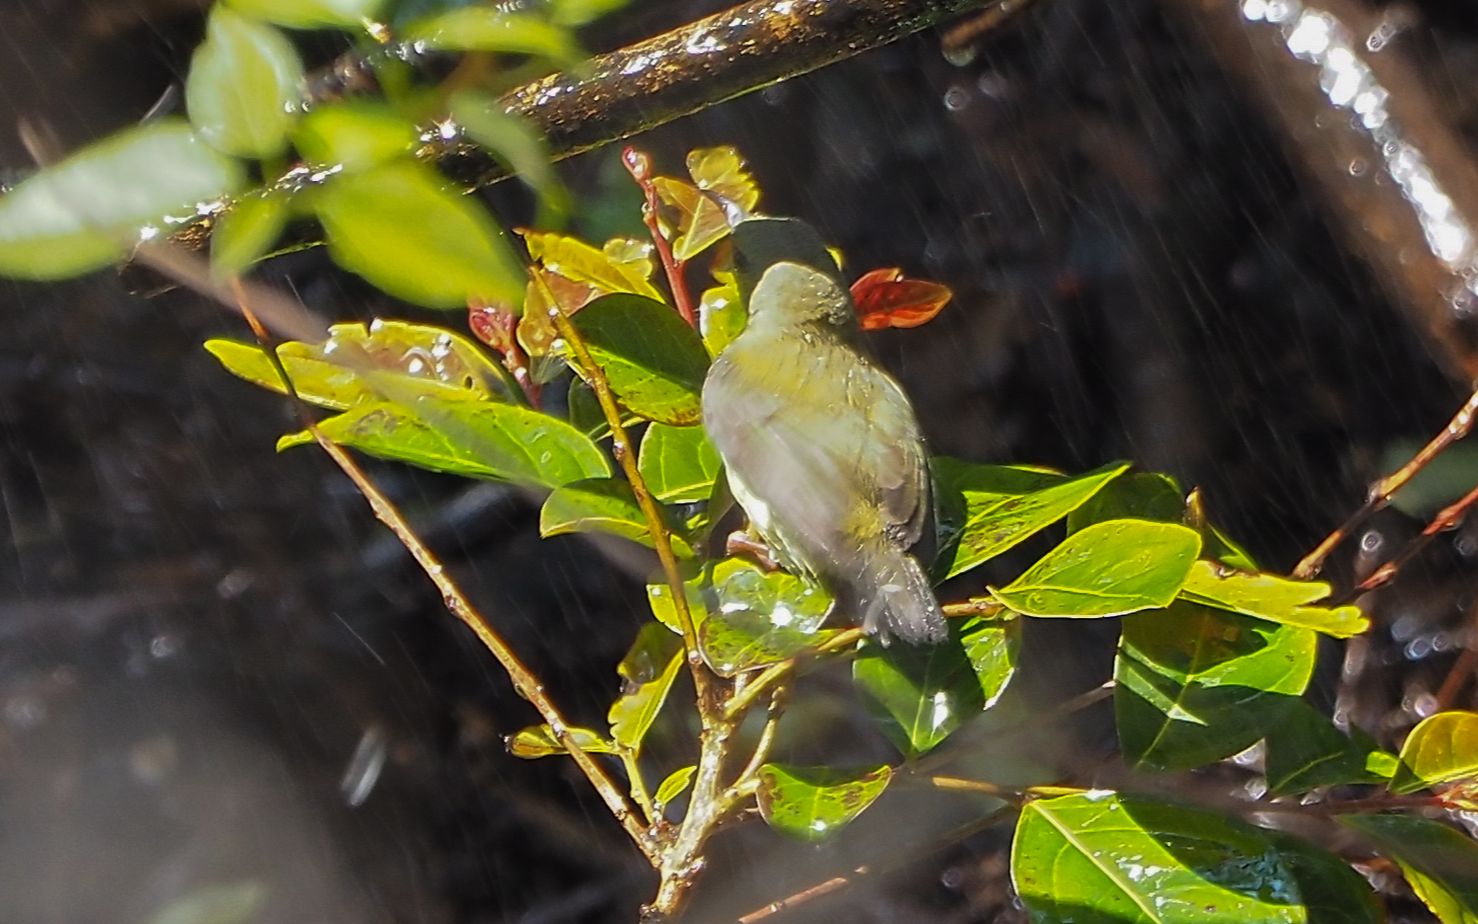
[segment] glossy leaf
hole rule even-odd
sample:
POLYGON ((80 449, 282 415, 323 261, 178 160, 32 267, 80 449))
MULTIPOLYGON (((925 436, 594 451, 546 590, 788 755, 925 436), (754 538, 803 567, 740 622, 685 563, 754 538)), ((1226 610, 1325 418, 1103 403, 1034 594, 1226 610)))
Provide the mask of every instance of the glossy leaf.
MULTIPOLYGON (((532 759, 565 754, 566 750, 554 734, 551 726, 546 724, 524 728, 508 737, 505 742, 510 755, 524 759, 532 759)), ((597 732, 588 728, 572 727, 567 730, 581 751, 594 754, 616 754, 616 747, 597 732)))
POLYGON ((1142 519, 1160 522, 1183 523, 1186 505, 1183 493, 1173 478, 1163 474, 1146 472, 1132 472, 1116 479, 1068 516, 1068 532, 1077 532, 1093 524, 1116 519, 1142 519))
POLYGON ((812 842, 821 841, 833 835, 863 812, 883 793, 891 779, 892 769, 886 765, 862 769, 847 770, 829 767, 807 767, 770 763, 761 768, 757 802, 761 816, 771 828, 793 837, 812 842))
POLYGON ((1478 712, 1448 711, 1429 716, 1415 727, 1404 742, 1399 755, 1400 763, 1390 788, 1394 793, 1411 793, 1438 784, 1478 777, 1478 712))
POLYGON ((685 163, 690 176, 699 189, 717 194, 737 206, 745 213, 752 211, 758 203, 760 192, 742 157, 735 147, 725 145, 691 150, 686 156, 685 163))
POLYGON ((1006 551, 1071 513, 1129 467, 1127 463, 1118 463, 1072 479, 1051 471, 1024 467, 978 465, 941 457, 931 461, 939 507, 941 531, 946 538, 936 571, 942 577, 953 577, 1006 551))
POLYGON ((452 96, 448 104, 451 118, 462 126, 468 137, 483 147, 523 182, 538 196, 540 207, 537 223, 544 227, 562 222, 569 208, 569 194, 555 173, 544 140, 530 122, 508 112, 497 99, 481 92, 465 91, 452 96))
MULTIPOLYGON (((453 474, 555 488, 581 479, 607 477, 612 473, 604 455, 590 439, 562 421, 524 407, 473 400, 450 400, 422 395, 405 405, 383 402, 360 404, 319 424, 320 430, 331 440, 375 456, 453 474)), ((279 450, 312 442, 312 436, 303 432, 284 436, 278 443, 279 450)))
POLYGON ((952 291, 942 284, 905 277, 900 268, 885 268, 871 271, 858 278, 850 287, 859 324, 863 330, 918 327, 934 318, 950 302, 952 291))
POLYGON ((1125 761, 1138 768, 1189 769, 1236 754, 1260 739, 1281 720, 1291 698, 1301 695, 1313 674, 1317 637, 1311 631, 1279 625, 1178 601, 1168 609, 1137 614, 1124 620, 1115 670, 1116 724, 1125 761))
POLYGON ((406 157, 420 144, 419 132, 413 123, 383 103, 359 99, 315 107, 303 117, 293 134, 294 146, 307 162, 324 166, 341 166, 347 172, 358 172, 406 157))
POLYGON ((698 423, 701 417, 701 391, 709 360, 698 336, 675 312, 661 303, 635 295, 617 294, 596 299, 571 318, 586 341, 594 360, 603 370, 613 391, 630 411, 656 422, 682 426, 698 423))
POLYGON ((687 165, 693 184, 667 177, 658 177, 653 180, 654 188, 675 217, 675 226, 668 229, 674 258, 680 261, 690 260, 730 234, 730 222, 723 206, 704 192, 715 193, 747 215, 758 203, 759 191, 736 149, 728 146, 692 150, 687 157, 687 165))
POLYGON ((747 321, 747 315, 736 285, 732 281, 705 290, 701 295, 698 309, 699 329, 705 346, 710 356, 716 358, 743 330, 747 321))
POLYGON ((335 27, 356 29, 379 16, 386 0, 224 0, 225 5, 244 14, 281 25, 297 28, 335 27))
POLYGON ((201 139, 219 150, 242 157, 264 158, 282 151, 296 115, 304 67, 291 41, 275 27, 218 5, 210 13, 204 42, 194 51, 185 88, 187 109, 201 139))
MULTIPOLYGON (((515 393, 504 372, 467 338, 442 328, 377 318, 368 325, 353 323, 333 325, 323 345, 288 341, 277 350, 299 396, 307 402, 339 411, 358 404, 383 401, 409 403, 421 394, 444 399, 473 398, 501 402, 515 393)), ((213 339, 204 345, 232 374, 274 391, 285 392, 277 371, 258 345, 213 339)))
POLYGON ((1196 561, 1181 593, 1188 600, 1237 612, 1274 622, 1311 629, 1341 638, 1360 634, 1368 629, 1369 621, 1357 607, 1352 605, 1333 607, 1307 605, 1329 597, 1330 585, 1317 581, 1298 581, 1273 575, 1232 570, 1213 561, 1196 561))
POLYGON ((316 213, 326 232, 330 252, 338 264, 360 275, 392 295, 427 307, 464 309, 470 301, 520 303, 525 283, 524 268, 502 233, 478 204, 445 189, 440 175, 424 165, 408 162, 386 164, 363 172, 334 177, 312 197, 316 213))
POLYGON ((1324 786, 1363 783, 1380 783, 1389 780, 1396 767, 1396 757, 1338 730, 1330 720, 1300 698, 1290 701, 1276 720, 1269 722, 1266 733, 1265 773, 1270 792, 1279 795, 1304 792, 1324 786))
MULTIPOLYGON (((619 238, 608 241, 604 248, 598 249, 575 238, 555 233, 520 230, 532 258, 550 272, 565 280, 590 286, 603 295, 626 293, 644 296, 655 301, 661 301, 662 296, 650 279, 654 269, 650 245, 619 238)), ((573 307, 562 302, 561 306, 569 313, 573 313, 573 307)))
POLYGON ((1475 924, 1478 920, 1478 844, 1449 826, 1433 820, 1405 815, 1342 815, 1338 821, 1371 839, 1384 854, 1396 861, 1414 892, 1443 924, 1475 924))
POLYGON ((705 658, 716 673, 726 677, 786 660, 831 638, 836 632, 821 628, 833 600, 820 588, 796 576, 778 572, 766 572, 750 562, 732 558, 719 562, 711 569, 706 585, 705 617, 698 621, 700 647, 705 658))
MULTIPOLYGON (((581 532, 600 532, 635 541, 650 548, 654 547, 646 520, 629 485, 623 479, 599 478, 565 484, 556 490, 546 500, 540 513, 540 535, 546 537, 581 532)), ((669 539, 674 553, 681 557, 692 557, 693 550, 678 532, 670 532, 669 539)))
POLYGON ((239 275, 264 256, 281 236, 291 216, 291 204, 288 196, 281 193, 270 193, 266 195, 250 195, 238 200, 218 220, 211 236, 211 269, 218 276, 239 275))
POLYGON ((664 503, 690 503, 707 500, 723 464, 701 426, 676 427, 653 422, 642 439, 638 457, 639 472, 652 494, 664 503))
POLYGON ((672 772, 660 783, 653 796, 653 802, 659 808, 667 806, 682 795, 690 786, 696 771, 696 765, 687 765, 672 772))
POLYGON ((853 681, 862 692, 867 709, 881 722, 883 731, 906 757, 916 757, 931 750, 987 705, 982 683, 959 640, 956 627, 951 626, 952 637, 939 645, 917 647, 897 644, 887 648, 870 641, 865 644, 853 664, 853 681))
POLYGON ((1036 617, 1095 618, 1121 615, 1167 605, 1177 595, 1200 549, 1201 539, 1195 531, 1179 525, 1137 520, 1116 520, 1095 524, 1073 534, 1006 587, 992 591, 995 597, 1015 612, 1036 617))
MULTIPOLYGON (((1072 921, 1078 924, 1122 924, 1126 922, 1155 922, 1159 924, 1306 924, 1308 919, 1294 866, 1306 875, 1312 871, 1306 862, 1290 863, 1269 832, 1207 812, 1108 792, 1092 792, 1030 802, 1024 807, 1016 829, 1011 858, 1012 879, 1020 898, 1036 921, 1072 921)), ((1363 901, 1358 894, 1350 897, 1350 907, 1358 909, 1363 901)))
POLYGON ((983 697, 982 709, 987 709, 996 704, 1016 673, 1021 643, 1021 620, 988 620, 981 617, 971 617, 960 622, 958 632, 963 650, 980 685, 983 697))
POLYGON ((1369 882, 1340 857, 1290 835, 1275 831, 1263 831, 1292 875, 1305 909, 1307 924, 1387 924, 1385 909, 1369 882))
POLYGON ((245 179, 237 162, 206 145, 184 121, 170 118, 120 132, 80 150, 54 165, 48 166, 0 197, 0 275, 47 281, 79 275, 122 259, 147 225, 151 237, 168 223, 163 216, 195 216, 198 203, 235 193, 245 179))
POLYGON ((631 751, 639 752, 643 740, 660 711, 683 664, 684 656, 681 640, 658 625, 649 623, 642 627, 632 648, 617 668, 625 684, 623 695, 612 704, 609 713, 612 737, 617 744, 631 751))
POLYGON ((475 51, 531 55, 549 59, 567 65, 577 62, 582 56, 571 32, 535 16, 511 11, 494 4, 477 4, 454 8, 406 26, 402 31, 402 39, 431 50, 448 51, 475 51))

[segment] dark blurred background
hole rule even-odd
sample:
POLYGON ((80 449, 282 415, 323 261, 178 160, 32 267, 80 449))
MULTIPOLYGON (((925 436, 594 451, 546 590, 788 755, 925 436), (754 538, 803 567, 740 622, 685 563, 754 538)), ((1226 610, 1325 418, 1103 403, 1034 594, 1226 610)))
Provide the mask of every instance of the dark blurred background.
MULTIPOLYGON (((1328 61, 1290 39, 1292 15, 1326 15, 1358 45, 1457 216, 1478 222, 1472 160, 1478 128, 1478 16, 1447 0, 1382 4, 1340 0, 1043 0, 1001 29, 944 50, 933 31, 638 137, 663 172, 677 173, 688 148, 729 142, 746 154, 770 212, 806 217, 844 250, 853 273, 890 265, 953 287, 957 300, 926 328, 876 335, 875 347, 912 393, 936 451, 980 461, 1038 462, 1078 470, 1121 457, 1202 488, 1212 516, 1271 568, 1286 569, 1358 504, 1369 481, 1440 429, 1468 395, 1472 375, 1470 253, 1440 259, 1430 210, 1386 174, 1390 150, 1361 136, 1335 97, 1328 61)), ((501 738, 535 718, 330 463, 313 451, 272 452, 292 409, 221 371, 198 346, 210 336, 248 336, 238 321, 190 293, 137 298, 113 272, 62 285, 0 285, 0 774, 0 905, 11 922, 151 922, 193 900, 271 922, 631 921, 654 881, 566 761, 521 762, 505 754, 501 738)), ((599 723, 618 683, 613 668, 643 618, 646 560, 572 539, 538 540, 534 502, 514 491, 375 464, 372 469, 577 722, 599 723)), ((1005 874, 1009 827, 951 838, 982 807, 967 799, 903 792, 882 801, 838 846, 801 849, 752 824, 721 837, 692 917, 722 921, 864 862, 883 870, 782 920, 1020 921, 1005 874)), ((28 168, 17 125, 44 124, 71 147, 138 120, 184 72, 204 16, 199 0, 4 0, 0 23, 0 180, 28 168)), ((1448 533, 1368 605, 1378 625, 1370 639, 1329 647, 1313 699, 1387 740, 1430 712, 1471 629, 1477 532, 1448 533)), ((1104 705, 1027 735, 994 718, 952 743, 955 770, 1003 779, 1040 777, 1097 760, 1112 749, 1111 716, 1104 705)), ((1002 709, 1016 719, 1103 682, 1110 670, 1112 627, 1030 625, 1023 676, 1002 709)), ((808 679, 781 754, 857 762, 890 754, 855 708, 843 670, 808 679)), ((1478 459, 1460 448, 1434 479, 1356 535, 1330 572, 1345 585, 1399 547, 1437 506, 1478 482, 1478 459)), ((260 274, 333 319, 412 315, 308 252, 276 260, 260 274)), ((636 196, 611 149, 580 156, 561 167, 582 202, 574 230, 596 239, 640 231, 636 196)), ((586 34, 597 51, 680 25, 719 5, 639 2, 586 34)), ((689 729, 662 725, 654 754, 663 771, 684 763, 689 729)), ((530 221, 530 204, 511 186, 489 196, 509 224, 530 221)), ((1473 704, 1465 686, 1442 705, 1473 704)), ((1424 920, 1397 897, 1398 918, 1424 920)))

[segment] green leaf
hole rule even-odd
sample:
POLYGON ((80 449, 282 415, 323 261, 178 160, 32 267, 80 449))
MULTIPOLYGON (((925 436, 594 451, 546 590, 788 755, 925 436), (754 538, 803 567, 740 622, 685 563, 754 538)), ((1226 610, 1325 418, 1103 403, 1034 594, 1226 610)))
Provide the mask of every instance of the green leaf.
POLYGON ((333 177, 311 200, 326 233, 330 252, 336 262, 398 298, 433 308, 463 308, 474 299, 519 305, 525 285, 524 268, 502 233, 479 205, 444 189, 441 176, 428 167, 411 162, 386 164, 363 172, 333 177))
POLYGON ((723 463, 701 426, 676 427, 653 422, 648 428, 642 440, 638 458, 638 469, 649 490, 664 503, 690 503, 708 500, 723 463))
POLYGON ((376 18, 385 4, 385 0, 224 0, 225 4, 243 14, 285 26, 296 28, 336 27, 348 29, 357 29, 376 18))
POLYGON ((702 293, 698 309, 699 327, 704 344, 711 357, 717 358, 720 354, 746 326, 747 314, 735 283, 731 281, 708 289, 702 293))
POLYGON ((1194 530, 1179 525, 1138 520, 1116 520, 1090 525, 1069 537, 1006 587, 991 593, 1014 612, 1037 617, 1091 618, 1115 616, 1168 605, 1179 591, 1200 550, 1201 538, 1194 530))
POLYGON ((1338 821, 1373 840, 1385 855, 1396 861, 1414 892, 1443 924, 1478 924, 1478 844, 1449 826, 1432 820, 1406 815, 1342 815, 1338 821))
POLYGON ((884 733, 907 758, 918 757, 940 744, 964 722, 987 707, 982 682, 959 640, 958 627, 951 625, 951 638, 938 645, 920 647, 897 645, 885 648, 871 641, 865 643, 853 665, 853 681, 863 693, 865 707, 881 722, 884 733))
POLYGON ((313 108, 301 119, 293 135, 293 145, 308 162, 324 166, 341 165, 346 172, 362 171, 407 156, 420 144, 419 133, 414 124, 381 102, 361 99, 354 99, 313 108))
POLYGON ((262 258, 280 237, 291 216, 290 198, 284 193, 273 192, 265 195, 251 195, 238 200, 218 218, 211 240, 211 269, 218 276, 238 275, 262 258))
MULTIPOLYGON (((650 548, 654 547, 646 520, 628 483, 616 478, 600 478, 568 483, 557 489, 546 500, 540 513, 540 535, 546 537, 581 532, 603 532, 637 542, 650 548)), ((674 553, 680 557, 691 558, 694 552, 683 536, 669 525, 669 537, 674 553)))
POLYGON ((1396 757, 1343 733, 1325 716, 1300 698, 1288 702, 1281 715, 1267 725, 1265 769, 1269 790, 1278 795, 1304 792, 1324 786, 1363 783, 1380 783, 1390 779, 1396 761, 1396 757))
POLYGON ((1430 716, 1418 724, 1404 742, 1399 755, 1400 763, 1390 788, 1394 793, 1411 793, 1434 785, 1478 776, 1478 713, 1459 711, 1446 711, 1430 716))
MULTIPOLYGON (((339 411, 363 403, 387 401, 409 405, 422 395, 451 400, 473 398, 499 402, 520 394, 516 385, 509 383, 505 372, 468 338, 440 327, 377 319, 368 324, 350 323, 333 325, 323 345, 291 341, 278 347, 279 356, 301 398, 310 403, 339 411)), ((276 369, 258 345, 213 339, 204 345, 231 373, 280 394, 285 391, 276 369)))
POLYGON ((477 4, 452 9, 408 25, 402 31, 402 40, 418 44, 429 50, 448 51, 475 51, 531 55, 550 59, 566 66, 581 60, 582 54, 570 31, 531 15, 513 12, 492 4, 477 4))
POLYGON ((481 92, 465 91, 452 96, 448 104, 451 118, 462 126, 468 136, 516 175, 538 196, 541 210, 535 223, 545 227, 562 222, 569 210, 569 193, 554 172, 544 140, 529 121, 506 111, 496 98, 481 92))
POLYGON ((0 198, 0 274, 24 279, 49 280, 79 275, 122 259, 136 240, 157 235, 168 224, 196 214, 197 204, 234 193, 245 179, 238 163, 205 144, 183 120, 170 118, 130 129, 88 146, 31 176, 0 198))
POLYGON ((577 27, 586 25, 607 14, 624 7, 629 0, 551 0, 548 13, 553 22, 569 27, 577 27))
POLYGON ((252 880, 238 882, 211 884, 193 888, 168 903, 148 919, 148 924, 247 924, 260 920, 261 912, 268 902, 269 890, 263 883, 252 880))
POLYGON ((1290 835, 1274 831, 1264 831, 1293 876, 1307 914, 1307 924, 1386 924, 1385 910, 1369 882, 1341 858, 1290 835))
POLYGON ((659 625, 650 622, 642 627, 632 648, 618 666, 618 672, 623 679, 625 693, 611 705, 608 717, 614 742, 628 750, 639 753, 642 741, 659 713, 684 661, 682 641, 659 625))
POLYGON ((757 801, 761 816, 771 828, 793 837, 812 842, 821 841, 833 835, 863 812, 882 794, 891 780, 892 770, 887 764, 861 769, 841 769, 829 767, 805 767, 767 762, 761 769, 757 801))
POLYGON ((1283 624, 1307 628, 1341 638, 1360 634, 1368 629, 1369 622, 1357 606, 1324 607, 1306 605, 1329 597, 1330 585, 1317 581, 1299 581, 1266 574, 1232 570, 1215 562, 1202 560, 1194 564, 1182 590, 1182 596, 1191 601, 1283 624))
MULTIPOLYGON (((566 750, 556 737, 550 724, 525 727, 507 738, 505 743, 510 755, 524 759, 532 759, 565 754, 566 750)), ((595 731, 587 728, 573 727, 567 730, 570 736, 583 752, 595 754, 617 754, 615 746, 595 731)))
POLYGON ((683 794, 691 784, 696 770, 696 765, 688 765, 675 770, 664 779, 658 787, 653 797, 653 801, 658 810, 668 805, 683 794))
POLYGON ((1092 792, 1030 802, 1024 807, 1016 828, 1011 861, 1013 884, 1034 921, 1071 921, 1077 924, 1121 924, 1125 922, 1259 924, 1304 924, 1308 921, 1294 869, 1268 833, 1246 824, 1202 811, 1106 792, 1092 792))
POLYGON ((1015 675, 1021 643, 1021 620, 989 620, 977 616, 961 621, 958 630, 963 650, 980 685, 983 697, 982 709, 987 709, 996 704, 1015 675))
POLYGON ((1124 759, 1137 768, 1188 769, 1230 756, 1252 745, 1280 721, 1291 698, 1301 694, 1311 679, 1318 637, 1311 631, 1279 625, 1179 601, 1165 610, 1137 614, 1124 620, 1115 670, 1116 720, 1124 759))
POLYGON ((936 484, 941 532, 946 538, 935 572, 943 571, 942 577, 952 577, 997 556, 1071 513, 1129 467, 1128 463, 1117 463, 1073 479, 1039 468, 977 465, 939 456, 931 462, 936 484))
POLYGON ((681 426, 697 424, 701 417, 701 391, 709 360, 697 333, 671 309, 660 302, 630 294, 613 294, 596 299, 573 316, 572 321, 586 341, 595 362, 602 368, 613 391, 630 411, 655 422, 681 426))
MULTIPOLYGON (((674 633, 682 632, 670 588, 665 584, 650 584, 646 587, 649 606, 655 619, 674 633)), ((695 627, 699 627, 707 617, 705 582, 706 578, 701 577, 684 582, 684 591, 689 611, 694 620, 695 627)))
POLYGON ((265 158, 282 151, 295 116, 305 69, 291 41, 276 28, 218 5, 209 16, 205 40, 194 52, 185 88, 187 111, 202 140, 224 152, 242 157, 265 158))
POLYGON ((708 605, 697 610, 705 615, 697 621, 701 652, 715 672, 726 677, 789 659, 831 638, 836 632, 820 629, 833 601, 822 589, 796 576, 778 572, 766 572, 750 562, 732 558, 719 562, 712 568, 706 581, 708 605))
MULTIPOLYGON (((384 402, 360 404, 319 424, 320 430, 334 442, 380 457, 447 473, 555 488, 581 479, 611 476, 609 463, 596 445, 587 437, 560 420, 523 407, 474 400, 434 398, 423 394, 407 405, 384 402)), ((278 450, 312 442, 311 434, 300 432, 279 439, 278 450)))
POLYGON ((607 295, 622 293, 641 295, 656 301, 661 301, 661 294, 650 280, 654 270, 650 245, 627 239, 613 238, 600 250, 575 238, 558 233, 520 230, 531 257, 546 269, 563 278, 590 286, 607 295))
POLYGON ((1183 522, 1186 504, 1184 495, 1177 482, 1168 475, 1148 472, 1135 472, 1117 478, 1068 516, 1068 532, 1076 532, 1090 525, 1116 519, 1141 519, 1179 524, 1183 522))

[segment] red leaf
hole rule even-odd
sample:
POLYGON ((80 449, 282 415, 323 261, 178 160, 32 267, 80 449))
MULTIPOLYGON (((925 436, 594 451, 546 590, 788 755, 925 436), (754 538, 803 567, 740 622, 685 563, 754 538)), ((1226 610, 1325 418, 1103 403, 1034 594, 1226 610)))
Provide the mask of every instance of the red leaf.
POLYGON ((860 325, 865 330, 877 330, 887 328, 911 328, 924 324, 936 316, 952 298, 952 291, 942 284, 921 280, 905 278, 900 268, 885 268, 871 271, 858 278, 850 288, 860 325))

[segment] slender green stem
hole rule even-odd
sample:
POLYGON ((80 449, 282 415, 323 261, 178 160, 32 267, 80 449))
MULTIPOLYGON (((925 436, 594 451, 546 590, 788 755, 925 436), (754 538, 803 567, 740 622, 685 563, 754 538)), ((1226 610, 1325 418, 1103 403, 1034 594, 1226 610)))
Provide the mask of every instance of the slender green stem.
POLYGON ((633 800, 644 815, 649 827, 656 822, 656 814, 653 802, 647 787, 639 765, 638 754, 629 748, 621 747, 618 752, 628 778, 630 792, 633 800))

